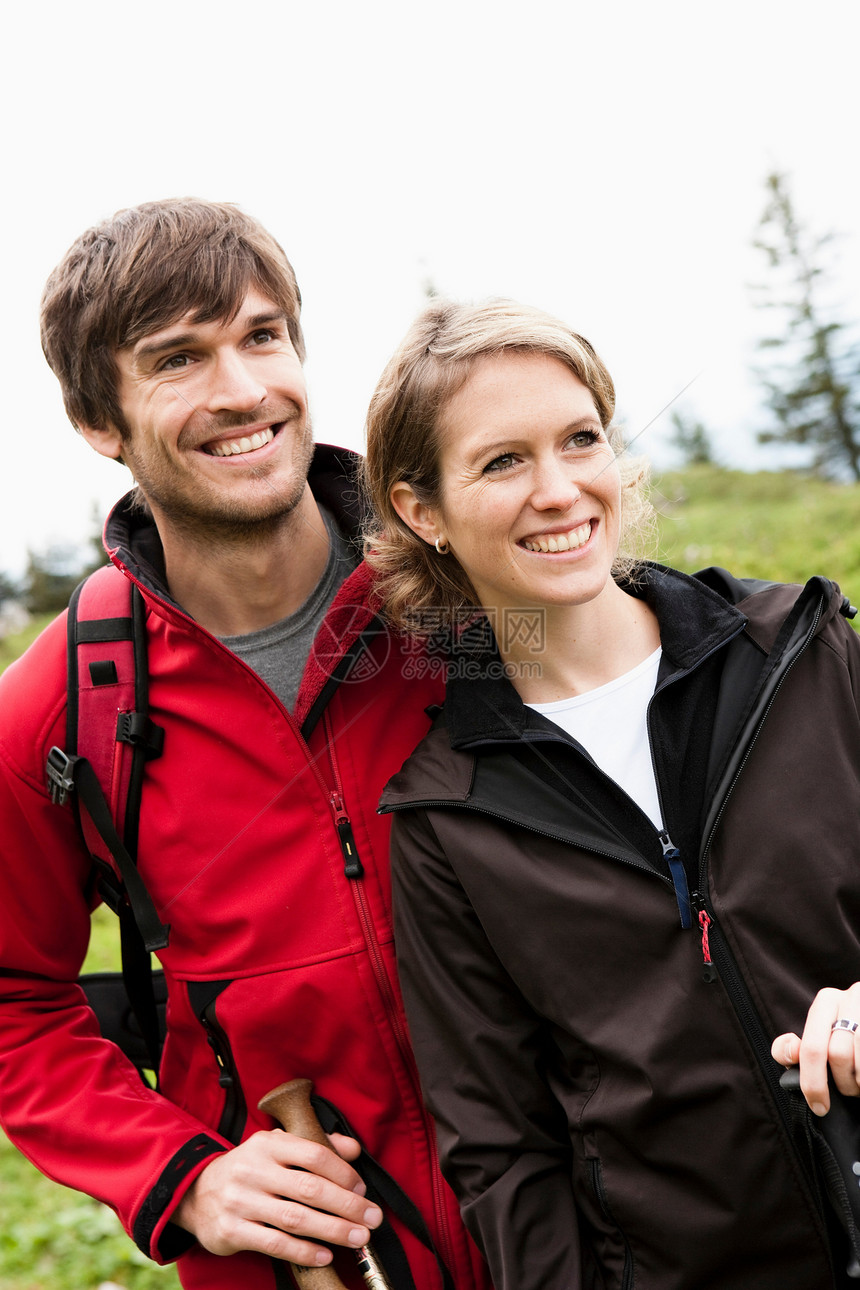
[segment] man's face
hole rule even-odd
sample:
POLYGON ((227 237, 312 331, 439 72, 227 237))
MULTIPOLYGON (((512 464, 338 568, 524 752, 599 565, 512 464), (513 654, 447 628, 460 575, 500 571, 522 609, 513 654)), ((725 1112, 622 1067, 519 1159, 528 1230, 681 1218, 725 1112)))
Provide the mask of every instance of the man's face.
POLYGON ((116 354, 119 376, 118 393, 128 432, 123 436, 117 428, 84 429, 85 436, 102 454, 122 458, 131 470, 159 524, 220 538, 262 530, 293 510, 303 495, 313 446, 303 371, 291 342, 284 313, 256 289, 250 288, 234 320, 196 323, 190 314, 116 354))

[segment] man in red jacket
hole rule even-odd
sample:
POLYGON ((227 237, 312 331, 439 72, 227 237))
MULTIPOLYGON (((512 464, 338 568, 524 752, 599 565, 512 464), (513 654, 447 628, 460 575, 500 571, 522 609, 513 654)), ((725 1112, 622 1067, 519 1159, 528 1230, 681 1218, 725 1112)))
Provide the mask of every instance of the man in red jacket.
MULTIPOLYGON (((354 1167, 359 1143, 342 1134, 326 1149, 280 1131, 255 1106, 273 1084, 304 1075, 340 1109, 366 1147, 415 1201, 458 1290, 487 1284, 436 1164, 432 1127, 421 1102, 396 980, 389 910, 387 823, 374 812, 381 788, 428 727, 423 708, 441 696, 437 677, 416 667, 375 618, 369 573, 361 563, 352 454, 313 446, 304 378, 299 292, 284 252, 259 224, 231 206, 188 200, 150 203, 121 213, 80 237, 47 282, 42 311, 43 345, 73 422, 96 452, 126 464, 137 485, 108 519, 104 541, 117 576, 135 582, 146 601, 151 716, 164 730, 164 754, 146 766, 137 865, 171 938, 161 957, 169 988, 168 1031, 157 1092, 142 1086, 128 1060, 100 1035, 76 982, 89 930, 91 868, 70 808, 52 804, 44 784, 45 756, 65 735, 64 627, 59 619, 0 681, 0 1109, 6 1131, 41 1169, 113 1206, 140 1247, 159 1262, 177 1258, 184 1286, 283 1286, 285 1261, 317 1267, 333 1260, 324 1242, 356 1250, 384 1218, 354 1167)), ((396 1283, 434 1290, 444 1283, 437 1258, 395 1217, 412 1279, 396 1283)), ((342 1278, 354 1285, 353 1260, 334 1255, 342 1278)))

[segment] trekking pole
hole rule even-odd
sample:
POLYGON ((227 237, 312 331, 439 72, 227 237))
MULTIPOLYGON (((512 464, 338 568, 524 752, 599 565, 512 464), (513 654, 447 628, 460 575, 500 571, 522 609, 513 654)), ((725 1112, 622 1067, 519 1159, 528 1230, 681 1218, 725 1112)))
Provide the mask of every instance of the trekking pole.
MULTIPOLYGON (((284 1130, 302 1138, 329 1147, 330 1143, 311 1105, 310 1096, 312 1085, 311 1080, 299 1078, 281 1085, 272 1090, 258 1102, 258 1109, 276 1119, 284 1130)), ((301 1290, 347 1290, 332 1266, 306 1267, 290 1264, 301 1290)), ((369 1290, 392 1290, 390 1285, 369 1243, 353 1251, 360 1271, 369 1290)))

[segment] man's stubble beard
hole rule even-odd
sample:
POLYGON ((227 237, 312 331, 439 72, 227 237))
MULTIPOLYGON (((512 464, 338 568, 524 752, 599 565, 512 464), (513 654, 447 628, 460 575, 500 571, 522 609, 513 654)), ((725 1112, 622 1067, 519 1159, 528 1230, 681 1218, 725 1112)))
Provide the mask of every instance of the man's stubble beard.
POLYGON ((312 430, 308 419, 295 448, 294 468, 287 491, 282 493, 269 481, 266 467, 251 468, 247 477, 260 483, 262 493, 269 489, 268 505, 264 505, 262 499, 241 503, 222 496, 208 499, 206 487, 201 487, 198 493, 170 486, 173 476, 169 464, 163 480, 160 471, 141 471, 127 443, 125 457, 126 465, 131 469, 141 495, 157 515, 178 534, 190 542, 233 546, 256 547, 267 543, 291 524, 294 512, 302 499, 314 450, 312 430))

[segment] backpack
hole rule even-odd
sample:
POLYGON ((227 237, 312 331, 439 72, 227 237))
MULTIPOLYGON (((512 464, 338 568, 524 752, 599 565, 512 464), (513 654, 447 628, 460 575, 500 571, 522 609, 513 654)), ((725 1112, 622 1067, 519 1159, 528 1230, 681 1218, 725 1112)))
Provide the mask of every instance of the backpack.
POLYGON ((135 864, 144 767, 147 761, 162 754, 164 732, 148 716, 147 647, 144 600, 136 585, 112 566, 104 566, 78 585, 69 604, 67 627, 67 730, 64 750, 53 746, 47 760, 47 778, 52 800, 59 805, 72 801, 85 845, 93 863, 93 879, 100 896, 120 919, 122 972, 84 974, 79 980, 106 1036, 126 1053, 142 1074, 147 1070, 157 1073, 165 1029, 166 989, 163 972, 152 972, 151 953, 168 945, 169 925, 162 924, 135 864))

